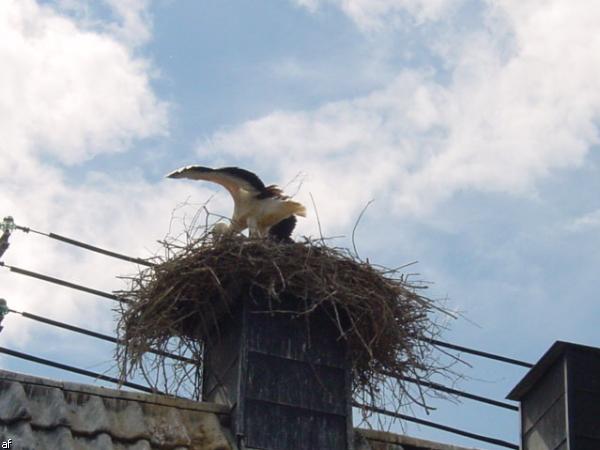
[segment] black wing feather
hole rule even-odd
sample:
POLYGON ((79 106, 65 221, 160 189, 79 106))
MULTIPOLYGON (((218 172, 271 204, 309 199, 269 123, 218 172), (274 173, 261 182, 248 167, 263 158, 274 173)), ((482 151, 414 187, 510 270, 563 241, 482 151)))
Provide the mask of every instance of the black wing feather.
POLYGON ((272 226, 269 230, 269 237, 277 242, 292 243, 291 234, 295 227, 297 222, 297 218, 293 215, 283 220, 272 226))
POLYGON ((229 174, 235 176, 244 180, 254 187, 257 190, 261 192, 265 191, 266 187, 260 178, 255 174, 247 170, 236 167, 223 167, 225 168, 214 169, 215 172, 220 172, 229 174))

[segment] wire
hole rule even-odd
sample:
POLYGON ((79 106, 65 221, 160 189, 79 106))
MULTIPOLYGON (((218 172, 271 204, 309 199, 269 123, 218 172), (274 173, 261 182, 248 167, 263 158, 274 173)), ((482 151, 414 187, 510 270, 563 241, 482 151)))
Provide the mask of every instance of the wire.
MULTIPOLYGON (((38 234, 108 256, 150 267, 157 265, 141 258, 133 257, 108 250, 67 237, 53 233, 48 233, 40 231, 27 227, 16 225, 10 216, 10 229, 16 229, 28 233, 30 232, 38 234)), ((431 344, 438 346, 510 364, 529 368, 535 366, 531 363, 495 354, 474 349, 433 339, 426 339, 420 339, 431 344)), ((122 302, 126 302, 125 300, 114 295, 71 283, 65 281, 17 268, 10 269, 14 271, 29 276, 87 292, 122 302)))
POLYGON ((142 258, 132 257, 85 243, 77 240, 53 233, 47 233, 27 227, 15 225, 15 229, 28 233, 30 232, 48 237, 66 243, 98 253, 130 262, 150 267, 156 265, 142 258))
POLYGON ((483 435, 478 434, 452 427, 421 419, 376 407, 364 405, 353 401, 352 406, 374 412, 374 413, 388 416, 420 424, 426 426, 438 429, 466 437, 477 440, 512 449, 518 450, 519 446, 513 443, 483 435))
MULTIPOLYGON (((384 375, 397 379, 413 383, 473 400, 514 411, 518 411, 518 407, 511 404, 447 387, 437 383, 426 381, 404 376, 396 376, 384 371, 384 375)), ((8 309, 9 312, 18 314, 28 319, 88 336, 116 344, 123 344, 125 341, 112 336, 100 333, 55 320, 23 311, 17 311, 12 309, 8 309)), ((202 362, 193 359, 170 353, 159 350, 150 349, 148 352, 161 356, 191 364, 197 365, 202 362)))
POLYGON ((105 292, 56 278, 50 276, 27 270, 14 266, 12 266, 0 261, 0 267, 4 267, 8 269, 12 272, 27 276, 48 282, 95 295, 107 298, 116 301, 124 303, 129 303, 128 300, 110 293, 105 292))
POLYGON ((532 368, 534 364, 503 356, 487 352, 477 350, 461 346, 433 339, 426 339, 426 338, 422 341, 428 342, 436 346, 444 347, 463 352, 486 358, 495 360, 503 362, 528 368, 532 368))
MULTIPOLYGON (((26 312, 22 312, 10 309, 9 312, 18 314, 28 319, 36 321, 78 333, 109 342, 119 344, 123 344, 125 341, 112 336, 100 333, 55 320, 50 319, 26 312)), ((157 355, 184 362, 197 365, 200 364, 200 361, 174 354, 173 354, 159 350, 149 349, 149 352, 157 355)))
MULTIPOLYGON (((124 303, 130 302, 126 299, 113 294, 91 288, 42 274, 6 264, 0 260, 0 266, 7 268, 13 272, 56 284, 107 298, 116 301, 124 303)), ((506 363, 529 368, 533 367, 533 364, 499 355, 449 343, 433 339, 422 338, 422 341, 428 342, 435 346, 443 347, 506 363)))
MULTIPOLYGON (((122 381, 116 378, 95 372, 60 363, 3 347, 0 347, 0 352, 17 358, 71 372, 101 380, 129 387, 144 392, 155 394, 165 395, 164 393, 139 384, 126 381, 122 381)), ((456 434, 477 440, 512 449, 519 450, 518 446, 509 442, 436 423, 375 407, 364 405, 357 402, 352 402, 353 407, 365 409, 376 413, 410 421, 456 434)))
POLYGON ((514 411, 519 411, 518 407, 514 405, 478 395, 455 389, 436 383, 404 376, 397 376, 387 372, 383 372, 383 375, 400 380, 406 381, 433 389, 473 400, 495 406, 514 411))
POLYGON ((37 363, 86 376, 113 383, 129 387, 138 390, 154 394, 160 394, 165 395, 164 393, 139 384, 126 381, 122 381, 116 378, 95 372, 60 363, 28 354, 5 348, 6 347, 0 347, 0 352, 14 357, 37 363))

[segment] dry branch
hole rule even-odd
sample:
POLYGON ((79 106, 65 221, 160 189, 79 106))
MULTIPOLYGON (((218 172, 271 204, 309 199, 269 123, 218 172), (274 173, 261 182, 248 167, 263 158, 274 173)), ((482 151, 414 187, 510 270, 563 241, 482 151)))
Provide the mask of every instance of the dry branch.
MULTIPOLYGON (((151 366, 145 361, 149 348, 170 351, 200 360, 202 355, 202 344, 216 335, 222 321, 226 320, 235 303, 257 289, 268 294, 270 313, 309 315, 319 311, 328 315, 339 334, 339 338, 347 341, 352 367, 354 396, 371 405, 385 403, 390 392, 385 387, 390 379, 408 377, 426 380, 434 373, 445 373, 433 357, 428 340, 437 335, 439 328, 432 318, 432 312, 441 308, 419 293, 420 286, 410 284, 400 270, 377 266, 361 260, 355 252, 327 245, 324 239, 315 240, 308 239, 292 244, 283 244, 237 236, 217 239, 204 227, 200 238, 193 238, 194 232, 186 232, 184 242, 162 241, 166 256, 154 259, 156 266, 144 269, 130 278, 130 288, 117 294, 129 300, 120 313, 118 335, 126 344, 118 348, 117 357, 123 377, 129 377, 139 370, 143 373, 165 367, 165 358, 155 357, 151 366), (282 297, 296 299, 299 306, 292 311, 282 306, 282 297)), ((186 377, 189 371, 175 365, 168 388, 170 393, 178 393, 184 383, 192 383, 189 389, 198 395, 200 378, 194 370, 194 377, 186 377)), ((392 397, 426 407, 422 391, 410 392, 405 383, 395 381, 392 397)))

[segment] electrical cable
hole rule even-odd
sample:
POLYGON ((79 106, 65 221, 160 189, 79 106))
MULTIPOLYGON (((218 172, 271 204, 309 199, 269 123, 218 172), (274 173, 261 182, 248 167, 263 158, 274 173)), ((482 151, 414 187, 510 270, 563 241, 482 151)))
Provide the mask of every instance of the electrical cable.
POLYGON ((150 267, 156 265, 141 258, 128 256, 123 254, 108 250, 82 242, 77 240, 53 233, 47 233, 27 227, 15 225, 15 229, 28 233, 30 232, 41 235, 88 250, 101 254, 134 263, 150 267))
MULTIPOLYGON (((390 377, 417 384, 437 390, 484 403, 514 411, 518 411, 518 407, 511 404, 447 387, 437 383, 426 381, 404 376, 400 377, 384 372, 383 374, 390 377)), ((121 344, 124 342, 118 338, 79 327, 23 311, 17 311, 9 308, 8 312, 18 314, 28 319, 43 323, 85 335, 112 343, 121 344)), ((201 363, 200 361, 163 351, 150 349, 148 352, 161 356, 187 363, 196 365, 201 363)))
POLYGON ((12 266, 0 261, 0 267, 4 267, 8 269, 12 272, 27 276, 48 282, 62 286, 99 296, 123 303, 128 303, 128 300, 117 296, 113 294, 102 291, 84 286, 39 273, 27 270, 14 266, 12 266))
POLYGON ((396 376, 384 371, 382 374, 389 377, 427 387, 439 391, 448 393, 483 403, 513 411, 519 411, 519 407, 508 403, 485 397, 448 387, 438 383, 418 379, 405 376, 396 376))
MULTIPOLYGON (((150 267, 157 265, 141 258, 133 257, 111 251, 67 237, 53 233, 48 233, 40 231, 27 227, 15 225, 13 220, 9 217, 11 229, 15 229, 23 231, 27 233, 31 232, 38 234, 92 251, 116 258, 150 267)), ((442 347, 510 364, 528 368, 534 367, 531 363, 515 359, 454 344, 449 343, 434 339, 423 338, 421 340, 436 346, 442 347)), ((87 292, 115 300, 125 302, 125 300, 114 295, 54 278, 17 268, 11 268, 11 270, 21 274, 29 276, 87 292)), ((0 265, 4 265, 1 261, 0 265)))
POLYGON ((437 340, 424 338, 423 341, 433 344, 433 345, 443 347, 462 352, 472 354, 478 356, 503 362, 528 368, 532 368, 534 365, 530 363, 511 358, 506 357, 487 352, 485 352, 457 345, 437 340))
POLYGON ((116 378, 95 372, 60 363, 32 355, 9 349, 4 347, 0 347, 0 352, 17 358, 56 368, 105 381, 129 387, 138 390, 154 394, 160 394, 164 395, 164 393, 139 384, 126 381, 122 381, 116 378))
MULTIPOLYGON (((13 272, 70 288, 111 299, 123 303, 129 303, 128 300, 113 294, 91 288, 49 276, 6 264, 0 260, 0 267, 5 267, 13 272)), ((533 367, 533 364, 499 355, 449 343, 433 339, 424 338, 420 339, 435 346, 445 347, 453 350, 471 354, 482 357, 510 364, 529 368, 533 367)))
POLYGON ((371 406, 364 405, 353 401, 352 406, 374 412, 374 413, 388 416, 416 423, 466 437, 511 449, 518 450, 519 446, 515 444, 499 439, 479 434, 444 425, 392 411, 387 410, 371 406))
MULTIPOLYGON (((60 363, 25 353, 9 349, 4 347, 0 347, 0 353, 15 357, 21 359, 40 364, 105 381, 129 387, 144 392, 155 394, 166 395, 163 393, 139 384, 126 381, 122 381, 116 378, 95 372, 60 363)), ((512 449, 518 450, 519 446, 506 441, 474 433, 406 415, 380 408, 364 405, 357 402, 351 403, 355 407, 371 411, 375 413, 397 418, 417 423, 484 442, 512 449)))
MULTIPOLYGON (((12 313, 18 314, 28 319, 36 321, 71 331, 116 344, 123 344, 124 341, 115 337, 79 327, 69 324, 26 312, 9 309, 8 311, 12 313)), ((187 363, 197 365, 201 362, 186 357, 158 350, 150 349, 148 351, 154 354, 187 363)))

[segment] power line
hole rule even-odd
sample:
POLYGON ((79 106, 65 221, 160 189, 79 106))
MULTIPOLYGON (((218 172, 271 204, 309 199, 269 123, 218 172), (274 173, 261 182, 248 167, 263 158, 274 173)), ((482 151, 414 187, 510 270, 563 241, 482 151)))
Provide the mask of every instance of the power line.
POLYGON ((95 372, 60 363, 32 355, 9 349, 4 347, 0 347, 0 352, 17 358, 56 368, 109 382, 129 387, 138 390, 154 394, 160 394, 165 395, 164 393, 139 384, 126 381, 122 381, 116 378, 95 372))
MULTIPOLYGON (((437 383, 426 381, 404 376, 396 376, 389 373, 384 373, 384 375, 401 380, 417 384, 437 390, 484 403, 514 411, 518 411, 518 407, 511 404, 451 388, 437 383)), ((90 330, 23 311, 17 311, 9 308, 9 312, 18 314, 28 319, 95 338, 117 344, 123 344, 125 341, 112 336, 90 330)), ((187 363, 196 365, 201 363, 200 361, 159 350, 149 349, 150 353, 187 363)))
POLYGON ((448 348, 454 350, 459 351, 494 360, 524 367, 528 368, 532 368, 534 365, 530 363, 511 358, 510 358, 495 354, 457 345, 433 339, 424 338, 420 340, 431 343, 436 346, 448 348))
MULTIPOLYGON (((384 375, 400 380, 417 384, 437 390, 495 406, 504 408, 509 410, 518 411, 518 407, 511 404, 448 387, 441 384, 413 378, 405 376, 397 376, 385 371, 384 375)), ((122 344, 126 342, 113 336, 100 333, 83 328, 30 313, 27 312, 10 309, 7 311, 18 314, 28 319, 32 320, 71 331, 116 344, 122 344)), ((148 352, 161 356, 191 364, 200 364, 201 362, 193 359, 170 353, 159 350, 150 349, 148 352)))
POLYGON ((383 374, 389 377, 427 387, 439 391, 448 393, 483 403, 503 408, 508 410, 517 411, 520 409, 516 406, 508 403, 485 397, 448 387, 438 383, 418 379, 405 376, 397 376, 387 372, 383 372, 383 374))
MULTIPOLYGON (((44 365, 56 368, 85 376, 125 386, 144 392, 155 394, 165 395, 164 393, 136 383, 125 381, 99 373, 57 362, 25 353, 9 349, 4 347, 0 347, 0 352, 17 358, 44 365)), ((518 446, 509 442, 436 423, 380 408, 364 405, 357 402, 352 402, 353 407, 365 409, 376 413, 417 423, 477 440, 512 449, 519 450, 518 446)))
MULTIPOLYGON (((120 253, 108 250, 80 241, 67 237, 53 233, 48 233, 40 231, 27 227, 15 225, 11 217, 4 219, 10 219, 10 228, 38 234, 91 251, 127 261, 150 267, 157 265, 141 258, 128 256, 120 253)), ((450 343, 434 339, 424 338, 420 340, 430 343, 435 346, 442 347, 506 363, 523 367, 530 368, 534 366, 534 364, 519 360, 450 343)), ((17 268, 11 269, 12 271, 36 278, 62 285, 122 302, 126 302, 125 300, 112 294, 107 293, 43 275, 17 268)))
POLYGON ((388 416, 416 423, 466 437, 511 449, 518 450, 519 446, 513 443, 483 435, 444 425, 418 418, 372 406, 368 406, 357 402, 353 402, 352 406, 374 412, 374 413, 388 416))
POLYGON ((27 227, 15 225, 15 229, 28 233, 30 232, 41 235, 88 250, 101 254, 115 258, 138 264, 150 267, 156 265, 141 258, 128 256, 120 253, 108 250, 70 238, 54 233, 48 233, 40 231, 27 227))
MULTIPOLYGON (((116 295, 70 282, 46 275, 24 269, 6 264, 0 261, 0 266, 6 267, 13 272, 59 285, 107 298, 124 303, 130 303, 127 299, 120 297, 116 295)), ((430 343, 435 346, 443 347, 462 352, 510 364, 529 368, 533 367, 533 364, 515 359, 458 345, 445 342, 433 339, 423 338, 420 340, 430 343)))
POLYGON ((110 293, 91 288, 46 275, 24 269, 6 264, 0 261, 0 267, 4 267, 8 269, 12 272, 27 276, 48 282, 95 295, 107 298, 116 301, 124 303, 129 303, 128 300, 110 293))
MULTIPOLYGON (((71 331, 116 344, 123 344, 126 342, 121 339, 108 335, 86 329, 69 324, 26 312, 22 312, 9 309, 9 312, 18 314, 28 319, 36 321, 71 331)), ((155 349, 149 349, 148 351, 154 354, 187 363, 196 365, 200 363, 200 361, 155 349)))

